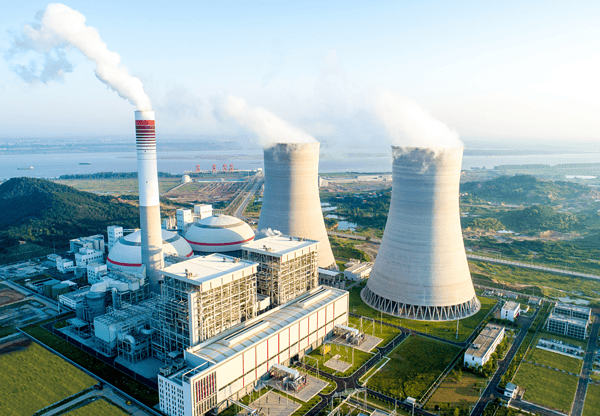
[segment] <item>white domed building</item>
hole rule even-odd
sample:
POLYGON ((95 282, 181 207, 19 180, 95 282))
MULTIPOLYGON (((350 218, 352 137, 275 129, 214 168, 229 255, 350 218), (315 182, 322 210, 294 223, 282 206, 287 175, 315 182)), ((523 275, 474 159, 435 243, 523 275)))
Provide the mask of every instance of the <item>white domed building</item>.
POLYGON ((206 217, 194 223, 186 230, 185 238, 195 252, 202 253, 233 253, 241 250, 241 245, 254 240, 254 232, 248 224, 237 218, 226 215, 206 217))
MULTIPOLYGON (((134 273, 142 266, 141 245, 141 231, 138 230, 119 239, 110 251, 107 257, 107 265, 110 270, 120 270, 125 272, 134 273)), ((193 253, 191 248, 185 239, 175 232, 169 231, 162 229, 163 251, 164 256, 190 257, 193 253)))

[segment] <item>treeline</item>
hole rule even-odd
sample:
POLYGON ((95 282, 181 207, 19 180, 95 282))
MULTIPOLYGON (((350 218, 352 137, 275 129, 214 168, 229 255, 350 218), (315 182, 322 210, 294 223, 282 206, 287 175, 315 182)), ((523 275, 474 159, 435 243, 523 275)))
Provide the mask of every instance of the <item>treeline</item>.
POLYGON ((339 207, 335 212, 349 221, 354 222, 360 227, 383 230, 386 223, 390 204, 391 194, 391 189, 378 194, 350 195, 338 196, 330 198, 323 198, 323 200, 339 207))
MULTIPOLYGON (((69 180, 76 179, 137 179, 137 172, 96 172, 98 173, 84 174, 71 174, 63 175, 59 176, 59 179, 69 180)), ((179 178, 181 175, 164 172, 158 172, 158 177, 169 178, 179 178)))

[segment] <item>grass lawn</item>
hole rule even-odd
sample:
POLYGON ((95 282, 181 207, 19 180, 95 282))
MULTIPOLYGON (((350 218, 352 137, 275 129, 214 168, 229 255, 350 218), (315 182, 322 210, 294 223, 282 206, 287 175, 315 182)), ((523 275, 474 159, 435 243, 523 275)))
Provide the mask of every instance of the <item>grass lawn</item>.
MULTIPOLYGON (((415 330, 420 332, 427 333, 446 339, 456 341, 456 329, 457 325, 456 321, 438 322, 428 322, 397 318, 389 315, 383 314, 383 321, 415 330)), ((459 321, 459 328, 458 341, 465 341, 497 302, 496 300, 483 297, 479 297, 482 306, 480 311, 471 317, 459 321)), ((350 311, 356 314, 372 318, 378 322, 382 314, 365 304, 360 297, 360 292, 366 283, 362 283, 350 289, 350 311)))
MULTIPOLYGON (((371 335, 383 339, 378 345, 378 347, 384 347, 401 333, 399 329, 385 325, 381 325, 380 320, 375 320, 373 329, 373 321, 363 319, 363 330, 367 335, 371 335)), ((349 326, 355 328, 360 329, 360 318, 349 316, 349 326)))
POLYGON ((343 373, 337 373, 335 374, 341 377, 345 377, 350 375, 353 373, 371 358, 373 354, 364 352, 353 348, 332 344, 331 345, 331 351, 324 356, 320 355, 320 348, 313 351, 308 355, 309 358, 305 358, 304 362, 309 365, 314 367, 316 366, 315 359, 319 361, 319 370, 328 372, 334 374, 335 370, 325 366, 324 363, 336 355, 341 355, 338 359, 352 365, 353 359, 354 361, 354 365, 343 373), (354 358, 353 358, 353 349, 354 351, 354 358))
POLYGON ((583 361, 575 358, 548 351, 537 348, 532 348, 531 358, 529 360, 537 363, 570 372, 578 375, 581 371, 583 361))
POLYGON ((0 378, 2 387, 0 391, 0 402, 3 415, 30 415, 39 410, 91 386, 96 383, 94 379, 37 344, 32 342, 26 349, 6 354, 0 356, 0 378))
POLYGON ((100 399, 90 403, 82 407, 76 409, 65 414, 71 416, 95 416, 99 415, 106 416, 126 416, 129 414, 124 412, 120 409, 104 400, 100 399))
POLYGON ((564 373, 526 363, 522 363, 520 368, 512 382, 519 386, 526 389, 524 400, 533 402, 565 412, 569 412, 577 388, 578 378, 564 373))
POLYGON ((479 390, 485 386, 485 378, 468 372, 463 372, 459 381, 450 374, 438 388, 431 398, 427 403, 427 409, 434 410, 437 404, 440 408, 443 414, 450 414, 450 411, 459 406, 467 406, 476 403, 480 396, 479 390))
POLYGON ((589 384, 588 386, 583 413, 583 416, 600 416, 600 386, 589 384))
POLYGON ((388 356, 391 360, 380 370, 371 377, 368 382, 368 387, 392 396, 404 399, 409 396, 419 399, 459 352, 460 348, 447 344, 412 335, 392 351, 388 356))

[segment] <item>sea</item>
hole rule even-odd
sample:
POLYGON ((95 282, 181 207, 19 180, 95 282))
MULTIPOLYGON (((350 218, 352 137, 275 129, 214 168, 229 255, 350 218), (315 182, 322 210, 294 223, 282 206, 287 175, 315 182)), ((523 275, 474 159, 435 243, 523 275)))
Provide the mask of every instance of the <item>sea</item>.
MULTIPOLYGON (((116 152, 75 152, 37 153, 33 151, 27 154, 12 152, 0 152, 0 179, 19 177, 57 178, 62 175, 75 174, 88 174, 102 172, 131 172, 137 169, 135 152, 120 151, 116 152)), ((263 167, 262 149, 244 149, 240 150, 167 151, 158 153, 158 171, 182 175, 186 171, 195 171, 197 164, 201 170, 210 170, 213 164, 220 171, 225 163, 229 167, 232 163, 235 169, 252 170, 263 167)), ((600 163, 600 152, 582 153, 531 154, 513 155, 469 154, 466 150, 462 166, 462 170, 479 169, 492 169, 496 166, 503 165, 545 164, 552 165, 571 163, 600 163)), ((337 156, 321 154, 319 168, 320 173, 347 172, 365 173, 370 172, 392 172, 392 155, 370 154, 362 152, 337 156)))

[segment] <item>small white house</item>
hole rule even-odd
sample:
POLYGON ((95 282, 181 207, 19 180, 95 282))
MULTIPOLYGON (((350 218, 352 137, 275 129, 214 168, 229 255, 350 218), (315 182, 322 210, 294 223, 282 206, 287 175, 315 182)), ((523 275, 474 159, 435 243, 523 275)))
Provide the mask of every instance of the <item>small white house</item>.
POLYGON ((492 354, 503 339, 505 334, 505 328, 494 324, 488 324, 481 332, 465 353, 464 360, 464 367, 476 367, 485 365, 490 358, 492 354))
POLYGON ((519 315, 521 311, 519 302, 509 301, 502 306, 501 312, 501 319, 505 319, 513 322, 519 315))

